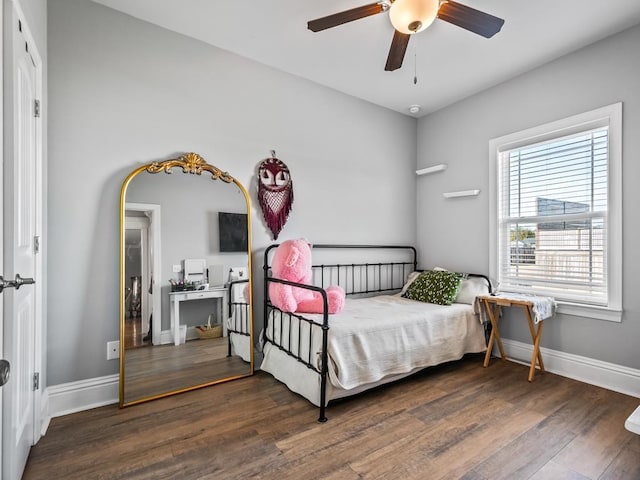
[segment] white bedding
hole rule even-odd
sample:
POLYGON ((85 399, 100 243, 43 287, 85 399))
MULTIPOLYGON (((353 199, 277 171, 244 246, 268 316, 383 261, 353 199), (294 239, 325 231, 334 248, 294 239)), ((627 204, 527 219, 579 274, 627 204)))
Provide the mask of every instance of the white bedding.
POLYGON ((232 353, 241 357, 245 362, 250 363, 251 361, 251 350, 252 346, 250 342, 250 337, 246 335, 239 334, 234 332, 230 332, 229 334, 232 347, 232 353))
POLYGON ((234 329, 238 330, 239 329, 246 331, 246 327, 242 328, 242 326, 237 324, 236 323, 233 317, 229 317, 226 322, 227 329, 232 348, 232 352, 234 355, 238 355, 246 362, 251 362, 251 355, 252 345, 250 336, 230 331, 228 330, 234 329))
MULTIPOLYGON (((472 305, 462 304, 443 306, 414 301, 397 296, 384 295, 373 297, 347 300, 342 313, 328 317, 330 328, 328 337, 329 379, 335 390, 361 391, 363 386, 385 383, 385 379, 402 377, 422 368, 461 358, 465 353, 480 352, 486 349, 483 327, 474 313, 472 305)), ((314 390, 320 376, 298 363, 302 370, 293 365, 280 365, 286 361, 297 362, 267 343, 264 350, 264 359, 261 368, 287 384, 292 389, 318 405, 317 392, 307 393, 309 389, 314 390), (301 374, 305 370, 315 378, 301 374)), ((284 313, 282 323, 277 312, 275 323, 271 317, 267 328, 270 336, 279 341, 281 332, 286 346, 306 360, 309 349, 309 328, 303 321, 300 349, 295 341, 289 346, 289 316, 284 313)), ((322 336, 320 328, 314 327, 311 342, 312 362, 319 367, 322 336)), ((297 338, 298 322, 295 317, 291 323, 292 338, 297 338)), ((321 323, 322 315, 304 315, 321 323)), ((345 394, 328 395, 328 400, 345 394)))

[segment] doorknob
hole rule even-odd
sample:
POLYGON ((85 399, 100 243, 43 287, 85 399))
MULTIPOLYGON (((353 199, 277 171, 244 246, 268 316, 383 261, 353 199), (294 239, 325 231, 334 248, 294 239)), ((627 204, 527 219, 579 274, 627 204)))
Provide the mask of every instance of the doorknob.
POLYGON ((20 276, 21 275, 16 273, 15 280, 6 280, 0 275, 0 293, 6 288, 16 288, 17 291, 22 285, 30 284, 34 284, 35 280, 32 278, 24 278, 20 276))

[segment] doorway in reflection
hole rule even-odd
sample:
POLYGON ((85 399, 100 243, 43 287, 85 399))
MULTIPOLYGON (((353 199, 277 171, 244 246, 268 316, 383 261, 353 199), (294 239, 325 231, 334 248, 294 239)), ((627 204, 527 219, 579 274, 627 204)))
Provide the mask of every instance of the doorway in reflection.
POLYGON ((142 216, 131 216, 128 211, 126 220, 125 243, 125 278, 127 282, 125 289, 125 319, 126 323, 125 338, 125 348, 131 348, 143 346, 150 341, 149 328, 150 322, 147 295, 143 285, 147 287, 149 280, 148 264, 146 260, 148 248, 148 234, 149 222, 147 218, 142 216))
POLYGON ((124 287, 125 303, 125 333, 124 338, 125 348, 137 348, 150 345, 160 342, 160 332, 158 327, 161 320, 160 301, 154 301, 153 293, 154 285, 154 272, 160 272, 160 263, 156 253, 160 251, 159 245, 153 246, 159 242, 160 205, 130 203, 125 211, 124 240, 124 273, 125 283, 124 287), (156 318, 155 333, 153 325, 154 314, 156 318))

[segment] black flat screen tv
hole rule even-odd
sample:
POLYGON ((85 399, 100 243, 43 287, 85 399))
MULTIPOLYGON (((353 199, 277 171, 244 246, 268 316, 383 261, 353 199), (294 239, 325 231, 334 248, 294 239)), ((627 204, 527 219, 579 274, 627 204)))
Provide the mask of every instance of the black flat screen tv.
POLYGON ((220 252, 248 252, 247 214, 239 213, 234 213, 218 212, 219 240, 219 248, 220 252))

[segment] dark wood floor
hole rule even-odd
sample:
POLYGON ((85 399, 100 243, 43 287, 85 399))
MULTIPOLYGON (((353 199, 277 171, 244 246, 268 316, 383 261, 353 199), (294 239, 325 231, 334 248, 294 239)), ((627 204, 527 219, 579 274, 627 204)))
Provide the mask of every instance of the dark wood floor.
POLYGON ((46 435, 32 450, 23 479, 239 479, 252 478, 285 480, 346 479, 401 479, 530 480, 640 479, 640 437, 623 429, 625 419, 640 403, 638 399, 547 373, 537 374, 533 384, 527 382, 527 366, 494 360, 488 369, 481 368, 482 358, 475 355, 460 362, 433 368, 395 384, 329 405, 327 424, 316 423, 317 409, 263 372, 251 377, 120 410, 110 406, 53 419, 46 435))

